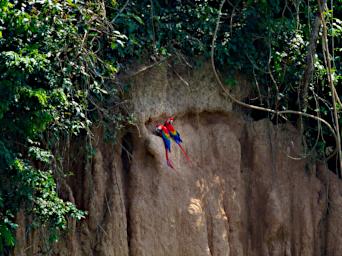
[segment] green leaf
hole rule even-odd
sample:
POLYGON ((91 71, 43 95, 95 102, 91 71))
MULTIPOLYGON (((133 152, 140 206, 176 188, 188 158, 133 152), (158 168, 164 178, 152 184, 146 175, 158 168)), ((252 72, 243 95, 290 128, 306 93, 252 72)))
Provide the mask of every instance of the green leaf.
POLYGON ((4 242, 6 246, 13 247, 15 244, 15 238, 11 231, 10 231, 6 225, 7 224, 1 223, 0 226, 0 237, 4 242))

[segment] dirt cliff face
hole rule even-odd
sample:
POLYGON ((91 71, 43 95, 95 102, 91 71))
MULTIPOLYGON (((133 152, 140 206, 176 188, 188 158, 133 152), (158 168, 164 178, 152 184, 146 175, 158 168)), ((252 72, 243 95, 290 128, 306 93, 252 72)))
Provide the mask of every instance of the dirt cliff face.
MULTIPOLYGON (((75 174, 63 188, 69 200, 73 200, 89 213, 85 221, 77 224, 72 223, 68 236, 60 241, 49 253, 55 255, 158 256, 285 255, 340 255, 342 250, 341 214, 342 210, 342 183, 325 168, 307 160, 293 160, 301 154, 300 139, 297 132, 292 126, 285 124, 276 126, 267 120, 252 121, 245 113, 234 110, 232 105, 220 92, 207 65, 196 71, 190 71, 180 67, 171 67, 164 64, 148 70, 132 78, 132 106, 137 118, 137 127, 131 128, 122 137, 121 144, 113 145, 102 142, 102 131, 96 131, 96 154, 90 162, 84 163, 74 160, 75 174), (172 114, 176 119, 174 124, 182 135, 184 147, 193 162, 187 162, 177 145, 172 146, 171 158, 175 166, 175 171, 166 165, 162 140, 152 133, 155 125, 172 114)), ((25 235, 25 220, 22 214, 19 218, 22 224, 18 232, 18 244, 14 255, 38 255, 47 248, 42 242, 43 230, 25 235)), ((241 98, 247 94, 247 84, 242 81, 233 93, 241 98)))

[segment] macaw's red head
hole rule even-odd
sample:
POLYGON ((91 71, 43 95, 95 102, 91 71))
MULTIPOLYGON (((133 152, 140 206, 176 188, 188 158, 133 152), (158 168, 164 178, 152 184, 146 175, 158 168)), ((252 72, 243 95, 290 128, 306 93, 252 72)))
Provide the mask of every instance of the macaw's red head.
POLYGON ((159 124, 157 126, 156 124, 155 131, 156 134, 161 134, 163 127, 163 125, 159 124))
POLYGON ((171 117, 167 119, 165 123, 168 124, 172 124, 174 121, 174 117, 171 117))

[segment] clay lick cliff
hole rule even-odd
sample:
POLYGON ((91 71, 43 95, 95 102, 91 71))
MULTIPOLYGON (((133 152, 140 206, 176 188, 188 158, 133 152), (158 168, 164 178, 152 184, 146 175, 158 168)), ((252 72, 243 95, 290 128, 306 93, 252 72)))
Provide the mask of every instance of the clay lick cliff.
MULTIPOLYGON (((78 224, 72 223, 70 233, 49 251, 49 255, 148 256, 188 256, 299 255, 304 256, 320 255, 339 256, 342 251, 342 182, 322 165, 317 164, 312 160, 293 160, 302 154, 301 140, 298 131, 288 123, 275 125, 268 119, 253 120, 244 109, 237 108, 222 94, 208 64, 194 70, 181 65, 171 66, 167 63, 162 63, 130 77, 132 109, 137 119, 137 126, 126 130, 117 144, 104 143, 101 129, 94 131, 96 154, 90 162, 84 163, 76 157, 80 145, 74 147, 70 160, 74 175, 62 187, 65 197, 89 212, 87 218, 78 224), (175 171, 166 165, 163 142, 153 131, 156 124, 164 121, 169 116, 175 116, 174 124, 182 135, 184 147, 192 160, 192 166, 187 161, 176 144, 172 145, 171 158, 175 166, 175 171)), ((15 255, 40 255, 47 249, 42 242, 43 231, 25 232, 25 219, 23 215, 18 217, 22 225, 17 234, 18 240, 15 255)), ((248 96, 248 83, 241 79, 232 92, 239 100, 248 96)))

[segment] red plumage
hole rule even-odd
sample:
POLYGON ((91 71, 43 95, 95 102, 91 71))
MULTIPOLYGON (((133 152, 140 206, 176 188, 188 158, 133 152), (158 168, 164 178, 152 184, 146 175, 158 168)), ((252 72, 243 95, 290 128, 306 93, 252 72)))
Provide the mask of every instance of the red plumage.
POLYGON ((164 125, 168 130, 171 137, 177 144, 180 148, 183 153, 189 162, 191 162, 190 158, 189 157, 183 148, 181 144, 182 142, 182 140, 179 133, 174 127, 172 124, 174 120, 174 119, 172 116, 165 121, 164 125))
POLYGON ((161 137, 162 137, 164 143, 166 159, 167 163, 167 165, 173 169, 174 169, 172 162, 169 158, 168 153, 169 152, 171 152, 171 141, 169 132, 167 128, 163 125, 157 125, 156 128, 156 133, 161 137))

